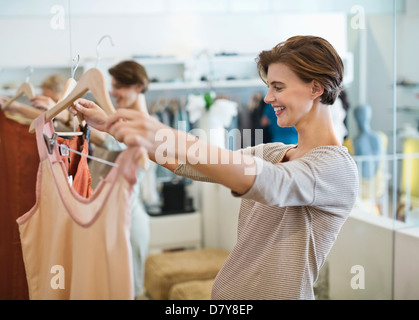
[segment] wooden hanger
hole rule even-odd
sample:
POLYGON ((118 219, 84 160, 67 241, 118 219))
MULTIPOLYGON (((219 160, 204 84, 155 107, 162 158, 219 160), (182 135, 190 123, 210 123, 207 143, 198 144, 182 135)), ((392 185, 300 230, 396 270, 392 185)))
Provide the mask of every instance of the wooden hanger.
POLYGON ((5 109, 13 102, 22 96, 25 95, 30 99, 34 98, 35 96, 35 91, 31 83, 27 82, 25 82, 21 84, 17 91, 15 95, 10 99, 1 107, 0 108, 5 109))
MULTIPOLYGON (((104 110, 106 114, 110 115, 114 113, 115 109, 111 101, 106 85, 106 81, 102 72, 96 68, 91 68, 83 74, 73 89, 64 99, 60 101, 52 108, 44 112, 45 116, 45 122, 51 121, 54 117, 71 105, 78 99, 82 97, 86 93, 90 91, 95 99, 97 104, 104 110)), ((139 163, 142 168, 147 168, 148 155, 144 154, 139 160, 139 163)), ((33 121, 28 131, 32 133, 35 131, 35 121, 33 121)))
MULTIPOLYGON (((77 84, 77 81, 72 77, 67 80, 63 90, 63 92, 57 103, 61 102, 63 100, 73 91, 77 84)), ((58 136, 68 136, 66 137, 83 135, 83 132, 79 131, 78 132, 74 131, 75 132, 57 132, 58 136)), ((80 125, 83 121, 83 118, 81 114, 77 113, 77 117, 80 125)))
POLYGON ((61 96, 58 101, 59 102, 60 102, 69 95, 72 90, 73 92, 73 90, 77 84, 77 81, 73 78, 69 78, 66 82, 66 83, 64 87, 63 92, 61 96))
MULTIPOLYGON (((61 96, 58 100, 59 103, 63 100, 73 91, 77 84, 77 82, 74 78, 75 72, 77 70, 80 60, 80 55, 78 54, 77 56, 73 58, 73 62, 76 61, 76 64, 74 68, 72 67, 71 73, 71 77, 67 80, 63 90, 61 96)), ((79 113, 77 113, 77 117, 79 122, 80 127, 81 126, 83 122, 83 116, 79 113)), ((72 132, 72 135, 81 135, 84 133, 82 132, 72 132)))
MULTIPOLYGON (((54 107, 45 112, 45 122, 51 121, 54 117, 71 105, 79 98, 80 98, 90 90, 98 105, 109 115, 115 112, 115 108, 112 104, 109 94, 106 87, 106 82, 104 76, 100 70, 96 68, 92 68, 85 72, 77 83, 73 90, 63 99, 57 103, 54 107)), ((33 121, 28 131, 32 133, 35 131, 35 124, 33 121)))

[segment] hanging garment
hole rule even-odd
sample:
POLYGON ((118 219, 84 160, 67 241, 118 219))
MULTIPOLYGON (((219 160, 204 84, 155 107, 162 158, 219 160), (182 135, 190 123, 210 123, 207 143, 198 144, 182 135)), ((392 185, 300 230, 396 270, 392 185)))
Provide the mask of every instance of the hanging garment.
POLYGON ((35 188, 36 184, 36 178, 39 161, 35 136, 29 133, 27 124, 22 124, 7 118, 3 111, 0 111, 0 232, 0 300, 26 300, 29 298, 27 282, 23 260, 18 228, 16 224, 16 219, 26 212, 35 204, 36 198, 35 188))
POLYGON ((57 145, 50 155, 42 134, 52 137, 54 130, 51 122, 44 124, 44 116, 36 118, 36 136, 40 160, 36 189, 36 203, 34 207, 18 219, 19 230, 29 290, 30 299, 133 299, 134 295, 133 285, 131 247, 129 242, 130 214, 129 206, 132 189, 136 181, 136 175, 140 153, 139 148, 129 148, 120 155, 117 160, 118 167, 114 167, 100 184, 89 199, 83 198, 70 187, 64 165, 60 158, 57 145))
MULTIPOLYGON (((29 299, 28 287, 23 259, 18 227, 15 220, 31 209, 36 201, 36 180, 39 163, 39 157, 35 135, 28 132, 31 121, 17 122, 15 118, 10 118, 0 111, 0 177, 0 234, 0 261, 2 261, 0 269, 0 299, 21 300, 29 299)), ((70 152, 68 156, 62 155, 61 158, 66 166, 67 171, 73 178, 73 187, 75 191, 85 198, 89 197, 92 193, 90 172, 85 158, 70 152)), ((58 143, 67 145, 71 149, 86 153, 88 149, 88 137, 77 136, 70 140, 60 137, 56 138, 58 143)))
MULTIPOLYGON (((100 183, 107 175, 112 168, 112 167, 107 164, 96 161, 91 161, 89 164, 89 170, 91 174, 92 178, 92 186, 95 190, 100 183)), ((94 145, 92 156, 114 163, 121 152, 118 151, 108 151, 105 147, 94 145)))
MULTIPOLYGON (((75 191, 81 196, 85 198, 89 198, 93 192, 92 183, 92 179, 87 161, 87 157, 85 157, 73 152, 69 152, 68 155, 61 154, 61 159, 63 162, 70 181, 72 181, 72 186, 75 191)), ((88 155, 89 153, 88 135, 84 134, 84 136, 76 136, 69 139, 62 137, 57 137, 57 143, 60 144, 65 145, 70 149, 75 150, 83 154, 88 155)))

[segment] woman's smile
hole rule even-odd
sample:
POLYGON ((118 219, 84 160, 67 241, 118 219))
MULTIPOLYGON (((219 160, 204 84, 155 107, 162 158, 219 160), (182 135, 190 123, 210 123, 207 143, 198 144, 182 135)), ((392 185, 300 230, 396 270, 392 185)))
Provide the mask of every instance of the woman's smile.
POLYGON ((281 107, 277 106, 273 106, 275 113, 276 116, 278 117, 283 113, 286 108, 282 106, 281 107))

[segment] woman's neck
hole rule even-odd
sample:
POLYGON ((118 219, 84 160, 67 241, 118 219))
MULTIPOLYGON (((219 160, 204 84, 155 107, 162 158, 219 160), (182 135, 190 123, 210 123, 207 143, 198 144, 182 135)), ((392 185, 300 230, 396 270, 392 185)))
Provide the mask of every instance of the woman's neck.
POLYGON ((330 108, 330 106, 319 103, 314 105, 312 109, 307 116, 305 121, 295 126, 298 132, 298 144, 297 148, 301 151, 307 152, 316 147, 328 145, 341 145, 341 144, 336 136, 333 124, 330 108))
POLYGON ((131 109, 144 112, 148 112, 147 109, 146 102, 144 94, 139 94, 137 97, 137 98, 131 105, 126 108, 131 109))

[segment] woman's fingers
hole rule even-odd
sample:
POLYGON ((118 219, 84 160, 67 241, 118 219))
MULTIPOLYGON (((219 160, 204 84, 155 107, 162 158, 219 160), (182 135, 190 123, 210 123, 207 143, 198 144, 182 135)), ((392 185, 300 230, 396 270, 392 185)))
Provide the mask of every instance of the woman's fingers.
POLYGON ((143 136, 145 133, 137 129, 130 126, 118 125, 112 128, 113 132, 111 133, 117 140, 122 142, 129 146, 140 146, 144 147, 147 151, 151 150, 154 144, 143 136))
POLYGON ((47 110, 51 108, 55 105, 55 103, 51 98, 44 96, 37 96, 30 100, 33 107, 41 109, 47 110))
POLYGON ((87 109, 91 109, 100 108, 97 104, 92 101, 83 98, 79 98, 74 102, 76 105, 78 104, 87 109))
POLYGON ((79 113, 83 115, 83 117, 87 124, 101 131, 105 131, 104 125, 108 116, 106 115, 105 111, 92 101, 80 98, 74 102, 74 109, 77 115, 79 113))
POLYGON ((128 146, 138 146, 142 147, 143 151, 143 153, 147 153, 148 151, 152 149, 153 145, 147 140, 143 138, 139 135, 134 133, 128 133, 125 137, 123 141, 128 146))
POLYGON ((116 110, 116 112, 109 116, 105 125, 107 129, 108 129, 117 123, 121 121, 130 121, 141 120, 145 119, 145 114, 141 112, 136 110, 132 110, 124 108, 121 108, 116 110))
POLYGON ((107 129, 110 134, 114 136, 117 140, 122 141, 123 141, 125 137, 128 133, 130 134, 143 135, 146 133, 145 130, 141 129, 141 123, 137 121, 116 121, 112 126, 107 129))

